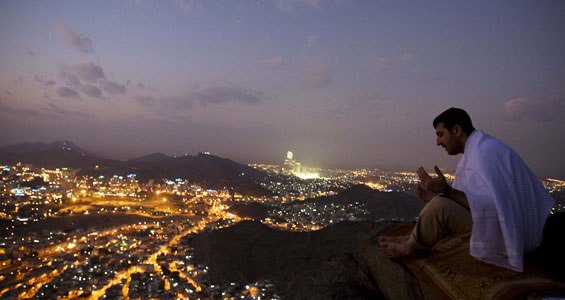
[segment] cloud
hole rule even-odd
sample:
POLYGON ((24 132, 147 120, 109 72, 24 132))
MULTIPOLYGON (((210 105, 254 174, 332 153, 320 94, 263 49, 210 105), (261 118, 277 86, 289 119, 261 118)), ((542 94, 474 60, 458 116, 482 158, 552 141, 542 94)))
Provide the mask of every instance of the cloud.
POLYGON ((48 108, 46 111, 56 115, 57 116, 64 116, 66 117, 71 116, 86 117, 90 116, 89 114, 79 111, 73 111, 58 107, 56 104, 52 103, 48 103, 48 108))
POLYGON ((193 107, 194 100, 188 96, 166 96, 158 98, 154 98, 153 96, 148 96, 139 95, 132 97, 135 101, 144 106, 158 110, 162 110, 179 112, 184 111, 191 110, 193 107))
POLYGON ((57 91, 57 95, 64 98, 73 98, 80 99, 80 96, 77 91, 67 87, 58 87, 56 93, 57 91))
POLYGON ((45 117, 47 116, 43 113, 36 110, 24 108, 22 109, 18 109, 0 105, 0 113, 5 113, 13 116, 26 117, 45 117))
POLYGON ((318 37, 313 35, 307 38, 307 46, 308 48, 312 48, 317 46, 319 41, 318 42, 318 37))
POLYGON ((38 110, 26 108, 14 108, 0 105, 0 114, 4 113, 12 116, 16 116, 22 118, 37 117, 42 118, 46 118, 50 119, 59 118, 62 116, 67 117, 72 116, 83 117, 87 117, 90 115, 84 112, 67 110, 59 107, 52 103, 49 103, 47 109, 38 110))
POLYGON ((71 85, 75 85, 79 84, 78 80, 79 78, 86 81, 91 82, 95 82, 98 80, 106 78, 103 69, 99 66, 91 62, 86 62, 88 63, 83 63, 72 66, 61 66, 59 73, 60 77, 68 81, 71 85))
POLYGON ((403 62, 406 62, 412 60, 414 56, 412 53, 406 52, 408 53, 404 53, 401 57, 401 61, 403 62))
POLYGON ((413 75, 414 79, 422 83, 428 83, 446 80, 446 77, 437 74, 424 72, 425 71, 415 70, 416 71, 412 72, 412 77, 413 75))
POLYGON ((178 5, 185 14, 188 14, 192 12, 193 6, 193 1, 189 0, 177 0, 177 3, 178 5))
POLYGON ((375 105, 385 101, 389 100, 389 97, 385 95, 385 93, 381 90, 377 90, 375 91, 371 91, 355 94, 348 98, 349 100, 348 104, 353 106, 364 105, 368 104, 369 105, 375 105))
POLYGON ((540 101, 533 101, 525 97, 518 97, 520 98, 511 99, 505 102, 504 107, 504 114, 506 118, 512 121, 519 121, 525 119, 533 122, 544 123, 554 121, 565 121, 564 114, 565 116, 565 97, 555 97, 540 101))
POLYGON ((188 97, 172 96, 167 96, 165 97, 159 98, 157 101, 161 107, 169 110, 176 111, 180 111, 191 110, 193 107, 193 101, 192 99, 188 97))
POLYGON ((392 65, 392 62, 387 58, 382 58, 380 59, 372 65, 372 69, 375 74, 380 74, 390 69, 392 65))
POLYGON ((313 8, 318 7, 320 3, 320 0, 275 0, 275 4, 277 9, 284 12, 293 12, 296 7, 305 4, 313 8))
POLYGON ((260 63, 266 68, 271 69, 275 69, 280 67, 283 63, 283 59, 281 56, 277 56, 272 58, 264 60, 260 63))
POLYGON ((308 88, 318 88, 327 86, 331 85, 332 79, 332 75, 327 65, 324 63, 318 61, 310 64, 305 67, 303 71, 303 84, 308 88))
POLYGON ((105 79, 105 76, 103 71, 101 67, 92 63, 93 62, 87 62, 89 63, 85 63, 79 64, 73 67, 75 74, 83 80, 92 82, 96 81, 100 79, 105 79))
POLYGON ((58 31, 61 33, 66 44, 70 46, 76 50, 82 53, 93 53, 94 51, 92 46, 92 42, 89 38, 77 33, 63 23, 59 23, 57 26, 58 31))
POLYGON ((260 92, 249 89, 242 88, 238 87, 212 87, 196 93, 190 96, 195 101, 204 106, 209 104, 216 105, 231 103, 256 104, 260 102, 260 97, 263 95, 260 92))
POLYGON ((391 100, 390 99, 383 90, 376 90, 372 91, 363 92, 352 94, 343 102, 329 108, 329 111, 340 117, 343 117, 348 115, 353 116, 362 116, 362 118, 370 117, 371 118, 380 117, 382 114, 381 103, 391 100))
POLYGON ((99 81, 101 86, 104 91, 111 94, 124 94, 126 91, 126 87, 123 85, 113 82, 105 80, 99 81))
POLYGON ((64 80, 63 81, 66 85, 75 87, 80 85, 80 81, 78 77, 68 71, 71 70, 66 67, 62 66, 59 72, 59 77, 64 80))
POLYGON ((275 4, 277 9, 281 11, 287 12, 291 12, 294 10, 295 2, 296 1, 284 0, 275 0, 275 4))
POLYGON ((51 86, 56 84, 56 82, 54 80, 46 79, 42 76, 38 75, 35 75, 34 78, 37 81, 47 86, 51 86))
POLYGON ((303 0, 305 3, 312 7, 316 7, 319 6, 320 2, 320 0, 303 0))
POLYGON ((133 99, 139 103, 145 106, 152 106, 155 104, 155 100, 154 98, 150 96, 146 96, 138 95, 139 96, 134 96, 133 99))
POLYGON ((85 94, 92 97, 97 98, 101 98, 102 96, 102 92, 98 87, 91 85, 83 85, 81 86, 80 87, 80 91, 85 94))
POLYGON ((183 96, 168 96, 156 98, 149 96, 138 95, 133 97, 134 100, 143 106, 175 111, 182 111, 191 110, 196 105, 202 106, 215 105, 225 105, 231 103, 239 103, 249 105, 257 104, 261 102, 262 93, 254 90, 238 87, 211 87, 205 89, 193 91, 183 96))
POLYGON ((512 99, 505 102, 504 107, 504 109, 505 115, 511 119, 518 120, 523 118, 526 112, 528 103, 526 98, 515 98, 517 99, 512 99))

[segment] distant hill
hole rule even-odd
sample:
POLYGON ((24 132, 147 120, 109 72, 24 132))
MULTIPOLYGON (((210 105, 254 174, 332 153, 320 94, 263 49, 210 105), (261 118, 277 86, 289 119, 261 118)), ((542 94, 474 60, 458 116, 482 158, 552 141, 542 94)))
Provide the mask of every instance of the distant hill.
MULTIPOLYGON (((289 206, 296 205, 302 205, 306 203, 329 204, 350 204, 355 205, 355 203, 365 206, 369 213, 364 219, 374 221, 396 219, 413 220, 418 215, 424 204, 420 199, 412 195, 400 192, 382 192, 373 189, 365 185, 355 185, 333 196, 314 198, 303 201, 297 201, 285 204, 289 206)), ((268 217, 275 218, 274 216, 269 216, 268 212, 274 208, 267 203, 254 203, 236 203, 232 204, 229 210, 238 215, 244 217, 249 217, 258 220, 264 219, 268 217)))
POLYGON ((138 179, 143 182, 153 179, 159 180, 163 178, 172 179, 181 178, 200 183, 210 188, 231 188, 235 191, 255 195, 269 195, 271 193, 255 182, 267 176, 260 171, 225 158, 200 153, 194 156, 188 155, 177 157, 170 157, 164 154, 156 153, 124 161, 112 160, 91 155, 71 142, 67 142, 39 143, 27 143, 0 148, 0 164, 15 164, 19 162, 30 164, 39 167, 54 168, 66 167, 80 169, 78 175, 105 176, 136 174, 138 179))
POLYGON ((70 141, 56 141, 49 143, 38 142, 32 143, 26 143, 14 145, 10 145, 2 148, 0 148, 0 154, 34 153, 38 153, 46 151, 55 149, 70 150, 83 154, 87 154, 86 150, 83 150, 70 141))
POLYGON ((34 143, 25 143, 16 145, 12 145, 0 148, 0 163, 9 164, 15 164, 19 162, 30 164, 40 167, 51 168, 57 168, 64 167, 80 169, 85 168, 92 167, 98 164, 109 165, 114 164, 114 161, 93 156, 88 154, 88 152, 80 148, 70 141, 55 141, 57 142, 47 143, 40 142, 34 143))
POLYGON ((155 153, 144 156, 138 158, 130 159, 129 162, 134 163, 160 163, 162 162, 171 160, 172 158, 164 154, 160 153, 155 153))
POLYGON ((322 204, 340 203, 341 204, 353 204, 357 203, 364 204, 370 213, 367 219, 369 220, 396 219, 400 218, 407 219, 413 219, 418 215, 424 204, 420 199, 415 196, 406 193, 398 192, 381 192, 364 185, 356 185, 335 195, 304 200, 304 201, 322 204))

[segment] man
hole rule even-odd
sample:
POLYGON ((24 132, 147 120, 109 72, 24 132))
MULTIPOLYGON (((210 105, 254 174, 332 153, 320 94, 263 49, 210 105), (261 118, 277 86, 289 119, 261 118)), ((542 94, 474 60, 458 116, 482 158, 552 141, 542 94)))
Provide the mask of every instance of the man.
POLYGON ((437 138, 437 145, 444 147, 449 155, 462 154, 456 170, 453 188, 449 186, 444 176, 436 165, 435 170, 437 177, 432 177, 421 167, 416 171, 419 177, 418 194, 426 203, 420 214, 414 230, 406 241, 394 237, 384 236, 379 237, 381 251, 387 258, 423 255, 444 237, 470 235, 470 254, 479 260, 517 271, 523 271, 523 257, 525 253, 535 249, 541 241, 544 225, 554 201, 538 179, 513 149, 499 140, 479 130, 475 130, 468 114, 462 109, 450 108, 435 118, 433 122, 437 138))

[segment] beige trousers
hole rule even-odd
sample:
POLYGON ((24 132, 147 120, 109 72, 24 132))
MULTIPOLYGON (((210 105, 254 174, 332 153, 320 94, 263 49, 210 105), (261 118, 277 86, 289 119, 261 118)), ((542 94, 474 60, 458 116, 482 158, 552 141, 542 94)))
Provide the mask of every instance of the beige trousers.
POLYGON ((408 244, 418 249, 429 249, 441 240, 449 236, 469 236, 472 229, 472 220, 470 211, 454 201, 448 198, 441 196, 436 196, 429 201, 424 207, 420 213, 416 225, 411 234, 408 240, 408 244))

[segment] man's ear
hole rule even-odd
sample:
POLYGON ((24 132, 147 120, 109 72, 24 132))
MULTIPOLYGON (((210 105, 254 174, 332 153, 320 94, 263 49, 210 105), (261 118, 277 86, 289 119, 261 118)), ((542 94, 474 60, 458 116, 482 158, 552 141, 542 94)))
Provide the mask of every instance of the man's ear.
POLYGON ((462 135, 463 133, 462 127, 461 126, 456 124, 457 125, 454 125, 452 130, 456 137, 457 135, 458 137, 462 135))

